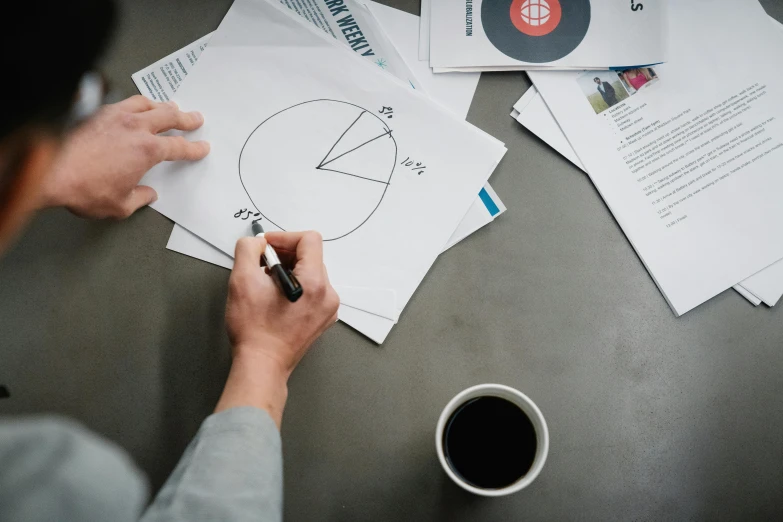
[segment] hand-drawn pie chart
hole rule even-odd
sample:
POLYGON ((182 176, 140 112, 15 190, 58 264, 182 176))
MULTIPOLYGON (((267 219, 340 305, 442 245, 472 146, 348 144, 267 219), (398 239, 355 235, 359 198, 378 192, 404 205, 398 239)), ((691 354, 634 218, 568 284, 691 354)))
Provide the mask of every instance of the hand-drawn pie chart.
POLYGON ((324 99, 304 102, 280 111, 264 121, 250 134, 240 154, 239 171, 241 181, 254 206, 263 217, 278 228, 287 231, 318 230, 326 241, 342 238, 362 226, 378 208, 389 186, 396 162, 397 150, 392 131, 382 119, 364 108, 345 102, 324 99))

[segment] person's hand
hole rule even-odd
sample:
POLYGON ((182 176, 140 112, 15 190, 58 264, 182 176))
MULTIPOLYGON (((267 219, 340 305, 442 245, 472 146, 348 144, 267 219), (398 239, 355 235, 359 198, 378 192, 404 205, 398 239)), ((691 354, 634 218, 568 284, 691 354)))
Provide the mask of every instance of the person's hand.
POLYGON ((229 282, 226 316, 227 330, 235 352, 251 351, 263 355, 271 360, 287 373, 291 372, 309 347, 324 331, 336 321, 339 297, 329 282, 323 259, 323 245, 321 236, 316 232, 269 232, 263 236, 242 238, 236 244, 234 266, 229 282), (293 272, 303 288, 303 295, 294 303, 289 302, 264 267, 260 267, 260 260, 268 241, 283 259, 293 258, 293 272))
POLYGON ((195 112, 186 113, 179 110, 174 102, 157 103, 138 95, 115 104, 105 106, 67 138, 53 170, 43 187, 42 207, 64 206, 77 215, 94 218, 124 218, 157 199, 157 193, 150 187, 137 185, 147 171, 161 161, 188 160, 200 160, 208 154, 209 148, 207 141, 191 142, 181 136, 158 136, 159 133, 174 129, 185 131, 195 130, 203 124, 202 114, 195 112))
POLYGON ((226 312, 227 329, 233 349, 234 360, 227 385, 215 411, 243 405, 256 406, 267 410, 279 426, 287 394, 287 379, 312 343, 337 320, 339 297, 329 282, 323 259, 323 245, 321 236, 316 232, 269 232, 262 238, 242 238, 237 242, 233 270, 230 278, 226 312), (269 241, 282 259, 292 261, 294 274, 303 288, 303 294, 294 304, 288 301, 261 263, 261 256, 269 241))

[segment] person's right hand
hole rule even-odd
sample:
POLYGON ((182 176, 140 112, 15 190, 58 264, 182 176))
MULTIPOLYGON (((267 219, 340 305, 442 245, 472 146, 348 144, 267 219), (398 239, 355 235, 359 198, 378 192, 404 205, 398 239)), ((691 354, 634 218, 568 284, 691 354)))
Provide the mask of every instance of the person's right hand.
POLYGON ((290 374, 315 340, 337 320, 339 297, 329 281, 323 259, 323 244, 321 236, 316 232, 267 232, 264 238, 242 238, 237 242, 233 270, 230 278, 226 312, 227 329, 233 349, 234 360, 227 384, 216 411, 243 405, 256 406, 267 410, 279 426, 287 393, 286 383, 290 374), (303 295, 294 303, 290 303, 261 264, 261 257, 269 241, 282 259, 292 258, 293 272, 303 288, 303 295))
POLYGON ((324 331, 336 321, 339 298, 329 282, 323 259, 322 237, 316 232, 268 232, 264 238, 249 237, 240 239, 236 245, 234 266, 229 283, 226 318, 228 332, 235 352, 250 351, 262 354, 277 363, 287 373, 291 372, 309 347, 324 331), (294 256, 293 272, 303 288, 303 295, 294 303, 289 302, 272 278, 259 263, 268 241, 283 258, 294 256))

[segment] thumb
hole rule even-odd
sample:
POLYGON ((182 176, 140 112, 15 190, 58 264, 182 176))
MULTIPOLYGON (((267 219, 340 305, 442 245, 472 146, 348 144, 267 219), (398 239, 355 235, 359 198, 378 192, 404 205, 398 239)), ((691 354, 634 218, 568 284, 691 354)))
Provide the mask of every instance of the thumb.
POLYGON ((156 191, 152 187, 140 185, 134 188, 130 194, 126 202, 126 207, 125 209, 128 216, 137 210, 152 203, 158 199, 156 191))

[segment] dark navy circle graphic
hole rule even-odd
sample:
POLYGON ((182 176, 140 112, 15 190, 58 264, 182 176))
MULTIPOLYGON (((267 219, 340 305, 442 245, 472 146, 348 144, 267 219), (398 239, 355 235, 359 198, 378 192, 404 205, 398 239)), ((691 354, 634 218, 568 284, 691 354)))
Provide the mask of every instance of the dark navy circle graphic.
POLYGON ((539 63, 555 61, 569 54, 582 42, 590 25, 591 15, 590 0, 484 0, 481 7, 481 22, 488 39, 498 50, 510 57, 524 62, 539 63))

